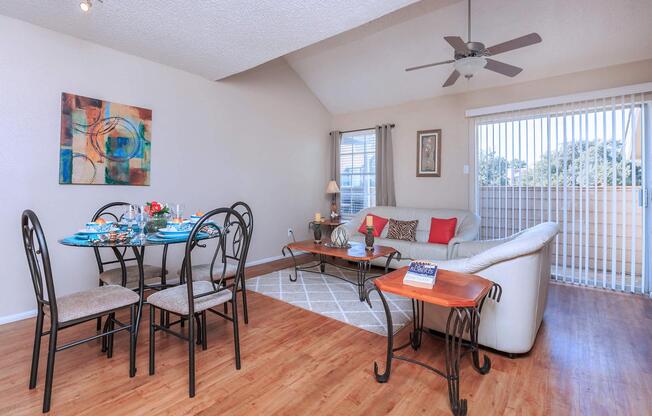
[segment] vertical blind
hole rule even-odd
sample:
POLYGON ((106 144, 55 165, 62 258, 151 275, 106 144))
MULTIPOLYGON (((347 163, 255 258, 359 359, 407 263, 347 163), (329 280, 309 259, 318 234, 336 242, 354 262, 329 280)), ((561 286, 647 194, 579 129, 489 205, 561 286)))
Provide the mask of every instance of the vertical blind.
POLYGON ((649 111, 649 97, 643 93, 560 105, 473 118, 473 125, 476 144, 476 209, 482 220, 481 239, 502 238, 542 222, 553 221, 559 224, 561 231, 554 244, 552 263, 552 279, 578 284, 646 294, 650 289, 644 272, 647 268, 644 243, 645 177, 644 173, 646 124, 645 113, 649 111))
POLYGON ((376 197, 376 138, 375 129, 342 133, 340 148, 340 211, 342 219, 347 220, 360 210, 375 205, 376 197))

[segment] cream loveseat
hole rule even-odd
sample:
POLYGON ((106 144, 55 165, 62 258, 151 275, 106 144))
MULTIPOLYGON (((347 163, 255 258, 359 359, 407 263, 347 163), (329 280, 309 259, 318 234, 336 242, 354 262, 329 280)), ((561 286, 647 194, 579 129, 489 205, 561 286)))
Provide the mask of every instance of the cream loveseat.
MULTIPOLYGON (((457 244, 464 241, 469 241, 477 238, 481 219, 476 215, 466 210, 444 209, 432 209, 380 206, 361 210, 347 223, 340 226, 345 228, 349 237, 350 241, 364 242, 365 236, 357 230, 369 213, 386 218, 406 221, 411 220, 418 220, 416 236, 416 242, 411 242, 386 238, 389 224, 385 226, 380 237, 375 239, 376 244, 393 247, 402 254, 402 262, 392 261, 391 268, 407 265, 412 259, 445 260, 450 258, 457 244), (428 243, 431 220, 433 217, 443 219, 457 217, 457 222, 455 236, 448 244, 438 244, 428 243)), ((384 266, 386 259, 380 258, 371 263, 375 265, 384 266)))
MULTIPOLYGON (((482 311, 478 337, 479 344, 501 351, 513 354, 526 353, 532 348, 543 317, 551 274, 551 246, 560 229, 556 223, 549 222, 537 225, 505 239, 484 241, 461 242, 457 248, 457 259, 438 262, 439 268, 479 275, 500 284, 502 288, 502 297, 499 303, 489 299, 486 300, 482 311)), ((443 332, 449 310, 432 305, 426 304, 424 312, 424 327, 443 332)))

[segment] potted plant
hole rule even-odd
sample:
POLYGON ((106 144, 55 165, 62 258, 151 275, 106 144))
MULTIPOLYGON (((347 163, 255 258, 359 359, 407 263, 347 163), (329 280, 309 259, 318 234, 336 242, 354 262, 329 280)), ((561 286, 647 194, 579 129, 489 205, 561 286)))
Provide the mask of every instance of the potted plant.
POLYGON ((167 222, 170 215, 170 210, 167 204, 162 204, 156 201, 146 202, 146 208, 145 208, 148 213, 150 218, 146 226, 146 228, 148 233, 154 233, 158 231, 158 230, 167 226, 167 222))

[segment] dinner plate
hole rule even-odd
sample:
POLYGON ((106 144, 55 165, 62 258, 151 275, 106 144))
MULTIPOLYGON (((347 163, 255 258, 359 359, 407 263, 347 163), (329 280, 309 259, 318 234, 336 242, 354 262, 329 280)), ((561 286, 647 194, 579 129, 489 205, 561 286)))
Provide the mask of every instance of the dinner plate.
POLYGON ((108 230, 104 231, 100 231, 92 229, 87 229, 89 228, 79 230, 76 234, 83 235, 89 235, 106 234, 110 232, 117 231, 118 231, 118 227, 113 227, 108 230))

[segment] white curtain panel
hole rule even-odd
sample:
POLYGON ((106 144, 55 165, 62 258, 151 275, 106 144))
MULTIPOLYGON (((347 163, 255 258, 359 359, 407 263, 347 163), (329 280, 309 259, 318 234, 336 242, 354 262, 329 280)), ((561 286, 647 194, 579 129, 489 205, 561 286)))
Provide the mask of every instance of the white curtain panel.
POLYGON ((484 116, 472 119, 476 153, 476 210, 482 220, 480 235, 482 239, 502 238, 545 221, 556 221, 562 230, 554 245, 552 273, 555 280, 636 293, 649 293, 649 287, 644 271, 647 267, 645 252, 645 171, 646 135, 650 140, 650 96, 642 93, 484 116))

